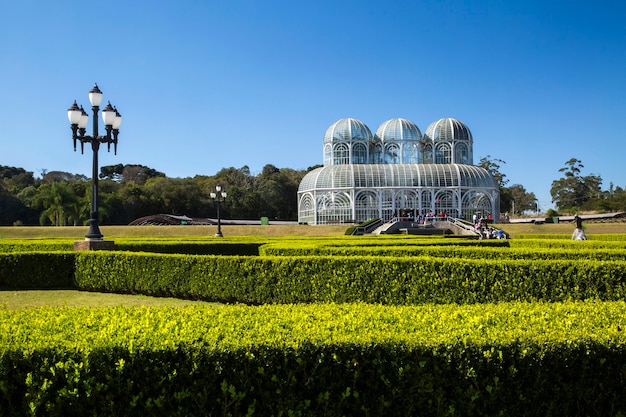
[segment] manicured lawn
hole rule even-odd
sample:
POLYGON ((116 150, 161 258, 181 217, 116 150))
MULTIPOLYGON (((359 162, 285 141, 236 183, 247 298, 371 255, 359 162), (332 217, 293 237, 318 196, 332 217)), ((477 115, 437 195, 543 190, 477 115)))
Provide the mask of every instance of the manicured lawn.
POLYGON ((122 306, 126 307, 149 306, 157 306, 184 307, 196 304, 202 304, 207 305, 211 303, 197 301, 181 300, 173 298, 160 298, 137 295, 129 295, 101 293, 72 290, 31 290, 27 291, 0 291, 0 308, 16 309, 29 308, 33 308, 45 306, 58 307, 113 307, 122 306))
MULTIPOLYGON (((264 226, 246 226, 222 225, 222 231, 225 237, 234 236, 328 236, 343 235, 349 226, 345 225, 319 226, 295 225, 270 225, 264 226)), ((106 240, 124 237, 199 237, 203 236, 213 237, 217 230, 217 226, 100 226, 100 229, 106 240)), ((48 226, 29 226, 17 227, 5 226, 0 228, 0 238, 70 238, 82 240, 88 231, 88 226, 64 226, 60 227, 48 226)))

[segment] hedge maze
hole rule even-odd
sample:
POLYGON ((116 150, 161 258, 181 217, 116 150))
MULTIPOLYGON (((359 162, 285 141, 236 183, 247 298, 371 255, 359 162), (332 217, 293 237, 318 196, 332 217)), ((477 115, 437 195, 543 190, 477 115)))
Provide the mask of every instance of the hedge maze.
POLYGON ((0 289, 67 289, 200 299, 209 303, 191 307, 44 308, 0 311, 0 416, 42 415, 251 416, 495 416, 626 416, 626 235, 601 235, 587 241, 571 241, 567 235, 481 241, 456 238, 399 236, 313 238, 135 239, 116 240, 116 252, 73 252, 71 240, 0 240, 0 289))

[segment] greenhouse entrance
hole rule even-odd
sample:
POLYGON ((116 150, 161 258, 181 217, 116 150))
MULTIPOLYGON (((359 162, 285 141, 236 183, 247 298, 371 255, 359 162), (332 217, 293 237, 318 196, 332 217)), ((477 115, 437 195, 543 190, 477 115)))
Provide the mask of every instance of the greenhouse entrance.
POLYGON ((480 234, 470 222, 452 217, 433 217, 425 219, 423 222, 417 222, 407 218, 395 218, 388 222, 384 222, 380 218, 367 223, 369 224, 355 227, 352 235, 362 235, 369 234, 373 235, 384 234, 400 234, 423 235, 438 235, 447 236, 447 235, 479 238, 480 234))

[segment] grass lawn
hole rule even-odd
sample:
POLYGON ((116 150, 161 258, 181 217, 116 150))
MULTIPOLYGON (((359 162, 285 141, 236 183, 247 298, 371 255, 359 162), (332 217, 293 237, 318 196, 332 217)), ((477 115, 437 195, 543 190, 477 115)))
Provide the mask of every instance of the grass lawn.
MULTIPOLYGON (((511 224, 502 224, 501 227, 505 231, 513 238, 518 234, 571 234, 575 228, 575 223, 542 224, 524 223, 513 223, 511 224)), ((598 222, 583 222, 583 227, 588 237, 593 238, 593 234, 626 234, 626 222, 608 222, 604 223, 598 222)))
POLYGON ((33 308, 46 306, 57 307, 113 307, 122 306, 126 307, 157 306, 184 307, 201 304, 204 305, 220 305, 216 303, 209 303, 198 301, 183 300, 172 298, 163 298, 151 297, 140 295, 130 295, 89 292, 74 290, 29 290, 25 291, 0 291, 0 308, 14 309, 33 308))
MULTIPOLYGON (((345 225, 318 226, 296 225, 268 225, 264 226, 256 225, 247 226, 231 225, 221 225, 223 236, 330 236, 343 235, 349 226, 345 225)), ((118 238, 148 237, 152 238, 165 237, 212 237, 217 231, 217 226, 100 226, 100 230, 106 240, 118 238)), ((22 226, 16 227, 6 226, 0 228, 0 238, 21 238, 32 239, 59 238, 70 238, 82 240, 88 231, 88 226, 22 226)))

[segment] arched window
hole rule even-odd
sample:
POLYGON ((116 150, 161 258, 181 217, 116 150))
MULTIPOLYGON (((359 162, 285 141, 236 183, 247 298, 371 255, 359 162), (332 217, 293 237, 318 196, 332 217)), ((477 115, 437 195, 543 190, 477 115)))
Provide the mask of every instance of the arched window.
POLYGON ((306 194, 302 196, 300 201, 299 214, 299 222, 309 224, 315 224, 315 206, 313 198, 310 194, 306 194))
POLYGON ((328 192, 318 197, 317 206, 317 215, 318 217, 317 224, 321 224, 344 223, 353 221, 352 217, 351 201, 350 197, 346 193, 340 192, 328 192))
POLYGON ((457 195, 453 191, 447 190, 440 190, 435 194, 435 198, 434 211, 436 216, 440 216, 442 214, 447 217, 447 216, 454 217, 458 217, 458 204, 457 195))
MULTIPOLYGON (((462 199, 462 205, 463 219, 471 221, 473 214, 477 214, 478 218, 482 216, 486 218, 490 213, 492 209, 491 199, 488 194, 481 191, 472 191, 465 192, 462 199)), ((491 214, 495 217, 495 213, 491 214)))
POLYGON ((337 144, 334 149, 334 165, 342 165, 349 164, 349 150, 347 145, 342 143, 341 144, 337 144))
POLYGON ((442 143, 444 144, 442 144, 437 145, 435 152, 435 163, 438 164, 447 164, 451 163, 451 149, 449 144, 442 143))
POLYGON ((366 164, 368 163, 367 156, 367 149, 364 143, 357 143, 353 145, 353 153, 352 158, 353 164, 366 164))
POLYGON ((378 195, 373 191, 367 190, 359 193, 355 198, 355 203, 356 219, 355 219, 357 223, 363 222, 380 216, 378 195))
POLYGON ((470 164, 469 158, 469 154, 467 145, 464 143, 459 143, 455 144, 455 154, 453 163, 468 165, 470 164))

